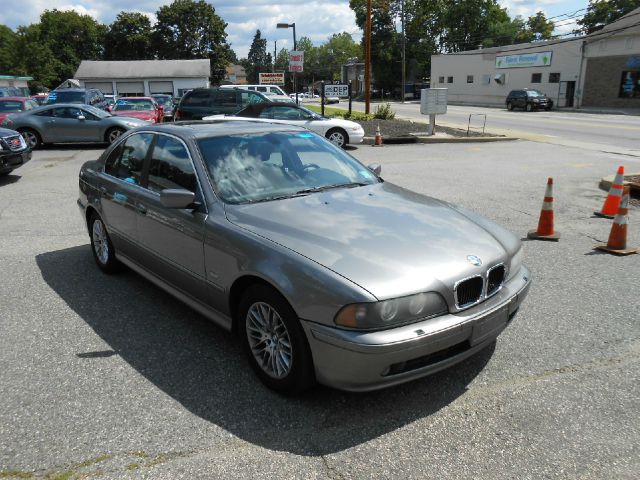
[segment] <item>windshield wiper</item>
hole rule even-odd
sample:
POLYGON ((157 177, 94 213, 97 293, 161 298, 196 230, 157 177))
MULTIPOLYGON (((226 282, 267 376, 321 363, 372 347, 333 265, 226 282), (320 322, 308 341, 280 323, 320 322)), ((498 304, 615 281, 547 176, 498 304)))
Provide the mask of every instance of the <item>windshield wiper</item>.
POLYGON ((349 182, 351 183, 334 184, 318 187, 309 188, 297 191, 296 194, 306 194, 324 191, 327 190, 345 187, 346 188, 350 188, 369 185, 368 183, 358 182, 349 182))

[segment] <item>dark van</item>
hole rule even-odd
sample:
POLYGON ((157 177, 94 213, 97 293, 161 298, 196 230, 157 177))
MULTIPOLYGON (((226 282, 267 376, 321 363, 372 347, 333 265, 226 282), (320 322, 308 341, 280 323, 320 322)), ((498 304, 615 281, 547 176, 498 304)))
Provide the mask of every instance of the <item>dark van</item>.
POLYGON ((212 115, 223 114, 233 114, 251 104, 262 103, 271 103, 268 97, 259 92, 240 89, 218 88, 198 88, 185 93, 181 99, 175 111, 174 120, 200 120, 204 117, 212 115))
POLYGON ((539 109, 551 110, 553 106, 553 101, 540 91, 533 89, 525 88, 518 90, 512 90, 507 97, 506 102, 506 106, 508 110, 512 110, 515 108, 521 108, 527 111, 531 111, 539 109))
POLYGON ((68 103, 74 103, 90 105, 103 110, 107 110, 108 103, 100 90, 94 89, 72 88, 67 88, 63 89, 50 91, 45 104, 68 103))

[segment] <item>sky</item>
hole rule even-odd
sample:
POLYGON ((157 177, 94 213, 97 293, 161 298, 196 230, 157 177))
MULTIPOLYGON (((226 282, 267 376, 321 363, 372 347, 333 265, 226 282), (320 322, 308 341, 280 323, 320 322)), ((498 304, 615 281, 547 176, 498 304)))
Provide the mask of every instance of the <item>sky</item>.
MULTIPOLYGON (((227 24, 227 40, 240 58, 246 57, 256 30, 261 29, 262 37, 268 39, 268 50, 273 52, 275 40, 278 50, 284 48, 291 49, 293 45, 291 29, 275 29, 277 23, 296 23, 296 37, 308 36, 316 45, 322 43, 334 33, 349 32, 356 41, 360 41, 362 33, 355 23, 355 17, 349 6, 349 0, 247 0, 206 0, 215 7, 216 12, 227 24)), ((20 0, 20 8, 8 7, 16 4, 16 0, 0 0, 0 23, 14 29, 19 26, 37 22, 41 13, 46 9, 73 10, 90 15, 102 23, 110 24, 121 10, 144 12, 155 22, 154 13, 160 5, 170 4, 174 0, 101 0, 20 0)), ((562 21, 567 17, 556 17, 564 14, 578 11, 581 15, 588 4, 588 0, 499 0, 500 4, 508 9, 510 16, 521 15, 526 17, 542 10, 548 18, 555 17, 552 21, 557 22, 556 34, 570 32, 574 26, 572 22, 562 21)))

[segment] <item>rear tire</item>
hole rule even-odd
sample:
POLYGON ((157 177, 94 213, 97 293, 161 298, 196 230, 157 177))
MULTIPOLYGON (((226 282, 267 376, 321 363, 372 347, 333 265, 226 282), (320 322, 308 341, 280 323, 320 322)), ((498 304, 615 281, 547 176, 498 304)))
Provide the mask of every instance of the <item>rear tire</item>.
POLYGON ((527 103, 525 108, 527 112, 532 112, 534 108, 533 109, 533 104, 529 103, 527 103))
POLYGON ((306 337, 296 313, 283 296, 270 286, 257 284, 250 287, 243 293, 238 310, 238 329, 244 350, 253 369, 262 382, 270 388, 284 394, 297 394, 311 387, 315 382, 311 353, 306 337))
POLYGON ((99 268, 104 272, 108 274, 116 273, 122 269, 122 264, 115 258, 115 250, 111 241, 105 225, 100 217, 96 213, 92 213, 89 222, 89 230, 92 252, 95 260, 99 268))
POLYGON ((507 102, 507 110, 512 111, 514 107, 512 102, 507 102))
POLYGON ((121 128, 115 127, 108 130, 105 136, 105 140, 110 144, 112 144, 127 130, 125 130, 121 128))
POLYGON ((28 146, 33 150, 34 150, 42 146, 42 140, 38 132, 32 129, 28 128, 24 128, 17 131, 23 136, 23 137, 28 146))

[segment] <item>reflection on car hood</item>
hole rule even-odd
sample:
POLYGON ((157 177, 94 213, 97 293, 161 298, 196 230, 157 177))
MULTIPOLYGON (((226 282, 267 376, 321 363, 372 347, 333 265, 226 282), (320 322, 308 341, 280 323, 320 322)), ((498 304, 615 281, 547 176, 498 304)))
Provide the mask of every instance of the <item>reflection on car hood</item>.
POLYGON ((302 197, 246 205, 226 205, 227 217, 233 223, 301 254, 347 278, 364 288, 380 299, 395 297, 432 288, 443 283, 450 288, 459 279, 480 272, 467 261, 467 255, 477 255, 482 259, 485 267, 506 259, 507 253, 504 246, 489 232, 465 216, 438 200, 405 190, 388 182, 364 187, 331 190, 302 197))

